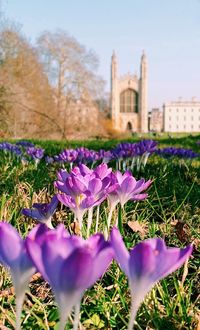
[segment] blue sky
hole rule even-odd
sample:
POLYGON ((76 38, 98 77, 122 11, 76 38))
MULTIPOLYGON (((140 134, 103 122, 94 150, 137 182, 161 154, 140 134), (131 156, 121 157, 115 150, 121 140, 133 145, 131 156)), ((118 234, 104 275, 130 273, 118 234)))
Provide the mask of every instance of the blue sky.
POLYGON ((94 50, 100 59, 99 73, 107 81, 106 90, 110 89, 110 59, 114 48, 118 57, 120 75, 128 72, 139 73, 139 66, 140 58, 143 48, 147 55, 149 67, 149 107, 161 107, 164 102, 178 99, 181 95, 186 101, 195 96, 200 100, 200 0, 72 0, 1 0, 1 9, 7 17, 21 23, 23 32, 33 43, 42 31, 47 30, 54 31, 59 28, 65 30, 88 48, 94 50))

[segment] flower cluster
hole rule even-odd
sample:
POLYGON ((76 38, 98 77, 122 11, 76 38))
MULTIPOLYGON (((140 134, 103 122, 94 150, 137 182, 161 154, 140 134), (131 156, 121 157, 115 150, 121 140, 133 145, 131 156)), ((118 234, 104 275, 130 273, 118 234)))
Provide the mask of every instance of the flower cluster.
POLYGON ((51 230, 44 225, 39 225, 32 229, 24 240, 20 236, 16 230, 9 224, 5 222, 0 222, 0 263, 10 268, 11 273, 16 296, 17 310, 16 329, 20 330, 20 318, 25 292, 31 276, 38 270, 45 280, 49 282, 54 292, 55 299, 58 305, 60 314, 60 320, 59 329, 64 330, 67 319, 74 305, 77 312, 74 329, 78 328, 80 302, 86 289, 90 287, 105 273, 113 258, 117 261, 128 278, 131 294, 132 307, 128 330, 132 330, 135 317, 138 309, 145 296, 151 289, 155 283, 180 267, 190 256, 192 252, 192 246, 190 245, 183 249, 175 248, 167 248, 164 241, 158 238, 149 239, 142 242, 137 245, 129 252, 126 248, 119 232, 117 228, 113 228, 110 240, 106 241, 101 233, 96 234, 91 236, 86 240, 74 235, 70 236, 62 224, 55 229, 51 230))
POLYGON ((44 156, 44 149, 40 148, 36 148, 33 143, 32 143, 28 141, 22 141, 19 141, 14 144, 8 142, 4 142, 0 143, 0 151, 1 149, 4 153, 4 154, 12 157, 13 156, 19 160, 23 162, 21 163, 28 163, 30 159, 31 160, 35 160, 34 161, 37 165, 38 163, 44 156))
POLYGON ((37 163, 43 158, 44 154, 44 149, 40 148, 32 147, 27 147, 26 150, 27 155, 37 163))
POLYGON ((111 150, 114 159, 116 159, 119 171, 120 170, 122 166, 124 170, 129 169, 133 170, 134 166, 138 171, 143 165, 143 168, 146 164, 149 156, 156 151, 157 146, 157 142, 152 140, 143 140, 137 143, 122 143, 118 144, 115 148, 111 150))
POLYGON ((199 157, 199 154, 194 152, 193 150, 189 149, 180 148, 172 147, 166 147, 168 148, 159 149, 155 152, 159 155, 166 158, 173 157, 186 158, 190 158, 190 159, 194 158, 199 157))
MULTIPOLYGON (((107 236, 110 227, 113 213, 118 203, 120 203, 122 207, 129 201, 138 201, 146 199, 149 195, 145 192, 151 184, 152 180, 145 181, 144 179, 136 180, 128 170, 123 174, 119 171, 114 172, 105 164, 99 164, 96 168, 92 169, 81 163, 80 165, 75 167, 69 172, 64 169, 59 170, 57 174, 57 179, 54 184, 58 192, 52 199, 50 203, 34 203, 31 209, 23 209, 22 214, 46 224, 49 228, 53 228, 52 223, 52 216, 55 212, 59 201, 70 209, 74 213, 75 219, 78 223, 80 230, 82 230, 83 217, 88 210, 87 232, 87 236, 89 236, 92 223, 93 213, 94 207, 99 207, 101 203, 107 199, 109 204, 110 210, 107 221, 107 236)), ((98 229, 98 218, 97 216, 96 225, 96 232, 98 229)))
MULTIPOLYGON (((152 140, 142 140, 137 143, 130 143, 126 142, 118 144, 117 146, 109 150, 100 149, 99 151, 92 150, 84 147, 80 147, 75 149, 65 149, 57 155, 50 156, 46 155, 45 160, 47 164, 57 163, 62 164, 69 164, 71 168, 76 165, 82 164, 89 165, 92 167, 100 163, 105 163, 116 162, 116 168, 119 170, 140 170, 140 168, 145 166, 150 155, 155 153, 163 157, 169 157, 176 156, 184 158, 192 158, 199 157, 199 154, 187 149, 171 147, 169 148, 157 149, 158 142, 152 140)), ((20 141, 15 144, 12 144, 8 142, 4 142, 0 143, 0 150, 3 150, 7 154, 11 153, 16 156, 24 162, 32 160, 37 164, 40 160, 44 158, 44 151, 42 148, 38 148, 28 141, 20 141)))
POLYGON ((12 144, 8 142, 3 142, 1 143, 0 144, 0 150, 4 151, 4 153, 9 155, 10 154, 19 157, 23 156, 22 155, 22 151, 20 147, 14 144, 12 144))
POLYGON ((144 167, 150 154, 154 153, 157 146, 157 142, 152 140, 143 140, 137 143, 121 143, 112 149, 107 151, 101 148, 99 151, 90 150, 83 147, 75 149, 66 149, 59 154, 53 157, 55 162, 65 163, 69 163, 71 168, 72 168, 74 164, 77 165, 81 163, 87 164, 91 164, 91 167, 98 163, 107 163, 115 161, 117 169, 122 170, 133 170, 134 166, 138 171, 142 166, 144 167))

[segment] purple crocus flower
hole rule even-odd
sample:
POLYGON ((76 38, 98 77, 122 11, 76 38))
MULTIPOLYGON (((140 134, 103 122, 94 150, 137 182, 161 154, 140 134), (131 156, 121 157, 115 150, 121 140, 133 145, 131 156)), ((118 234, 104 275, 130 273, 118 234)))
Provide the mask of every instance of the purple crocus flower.
POLYGON ((80 227, 82 227, 82 220, 84 215, 87 210, 95 206, 99 205, 102 201, 106 199, 108 193, 108 189, 111 183, 111 180, 109 176, 111 170, 107 168, 107 164, 100 165, 94 170, 89 169, 86 165, 81 164, 81 165, 76 167, 72 169, 71 173, 69 173, 65 170, 58 171, 58 181, 55 182, 55 187, 60 190, 64 194, 57 194, 59 201, 70 208, 73 212, 79 223, 80 227))
POLYGON ((175 248, 168 248, 163 240, 159 238, 154 238, 146 240, 136 245, 129 253, 125 246, 120 233, 117 228, 113 227, 111 234, 111 243, 115 253, 115 258, 126 275, 128 277, 132 300, 131 313, 128 330, 132 330, 137 311, 144 298, 154 285, 157 282, 182 266, 185 261, 189 258, 192 252, 192 244, 183 249, 175 248))
POLYGON ((114 175, 114 172, 112 175, 113 185, 115 182, 116 186, 116 189, 108 195, 108 198, 111 204, 111 208, 113 208, 120 202, 121 206, 123 207, 127 201, 132 200, 133 200, 137 201, 146 199, 148 196, 148 194, 142 192, 145 190, 150 186, 152 182, 151 180, 145 181, 144 179, 136 180, 129 171, 126 171, 123 175, 120 171, 116 171, 114 175))
POLYGON ((26 216, 29 217, 30 217, 38 221, 38 222, 45 223, 49 228, 53 228, 51 221, 52 216, 55 212, 58 204, 58 200, 56 195, 54 195, 50 203, 35 203, 33 204, 31 209, 24 208, 21 213, 26 216))
POLYGON ((5 266, 9 267, 15 291, 16 299, 16 329, 19 330, 20 328, 20 319, 23 301, 25 295, 25 291, 28 285, 30 278, 35 272, 36 270, 30 258, 27 253, 25 246, 25 242, 20 236, 14 227, 8 223, 4 222, 0 222, 0 263, 5 266))
POLYGON ((32 147, 27 147, 26 150, 27 155, 29 155, 35 162, 36 164, 36 166, 43 157, 44 155, 44 149, 40 148, 32 147))
POLYGON ((43 232, 42 225, 38 225, 29 236, 27 239, 26 245, 31 258, 37 269, 50 284, 54 292, 56 301, 59 307, 60 313, 60 325, 59 330, 64 329, 66 321, 72 308, 80 303, 82 297, 85 290, 91 286, 103 275, 110 263, 113 257, 113 251, 109 242, 106 242, 102 234, 97 234, 92 236, 88 239, 84 240, 80 237, 75 235, 69 236, 63 225, 59 225, 55 230, 47 230, 43 232))

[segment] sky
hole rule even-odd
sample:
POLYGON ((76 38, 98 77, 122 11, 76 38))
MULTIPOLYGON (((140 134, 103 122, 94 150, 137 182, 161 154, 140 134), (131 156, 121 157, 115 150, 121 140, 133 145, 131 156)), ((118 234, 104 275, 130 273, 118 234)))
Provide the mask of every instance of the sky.
POLYGON ((6 17, 21 24, 22 31, 33 44, 42 31, 48 30, 53 32, 57 29, 63 29, 76 38, 78 42, 95 51, 100 61, 98 72, 106 81, 106 90, 110 91, 110 66, 112 53, 114 49, 118 59, 119 74, 122 75, 128 72, 139 74, 140 58, 144 49, 148 60, 148 88, 149 110, 153 107, 161 107, 165 103, 175 100, 181 97, 185 100, 189 100, 195 96, 200 100, 200 0, 0 0, 1 9, 6 17))

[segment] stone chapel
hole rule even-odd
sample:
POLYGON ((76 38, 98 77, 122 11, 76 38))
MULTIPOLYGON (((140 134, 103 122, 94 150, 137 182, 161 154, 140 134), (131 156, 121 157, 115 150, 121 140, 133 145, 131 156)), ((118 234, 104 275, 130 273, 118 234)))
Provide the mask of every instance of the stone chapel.
POLYGON ((148 68, 146 55, 143 53, 141 57, 140 70, 140 75, 139 79, 135 73, 135 75, 127 74, 121 77, 118 76, 118 69, 117 58, 114 52, 113 53, 111 63, 111 116, 113 124, 113 127, 117 130, 124 132, 126 131, 143 133, 148 132, 148 114, 147 91, 148 84, 147 79, 147 70, 148 68))

